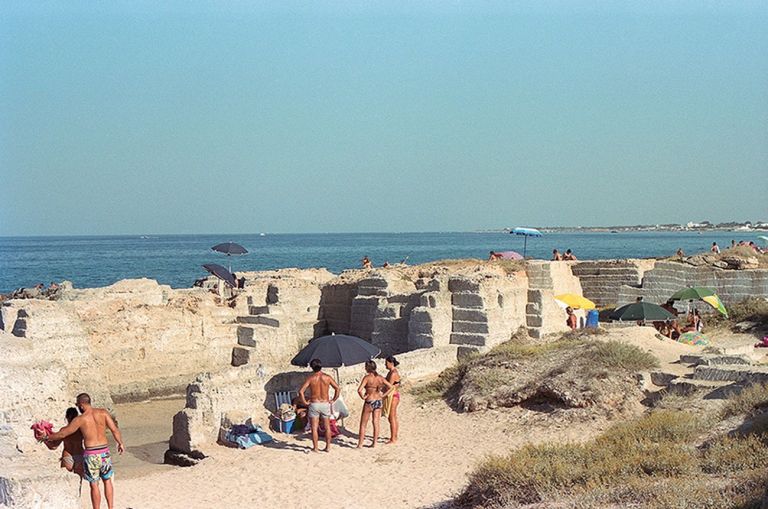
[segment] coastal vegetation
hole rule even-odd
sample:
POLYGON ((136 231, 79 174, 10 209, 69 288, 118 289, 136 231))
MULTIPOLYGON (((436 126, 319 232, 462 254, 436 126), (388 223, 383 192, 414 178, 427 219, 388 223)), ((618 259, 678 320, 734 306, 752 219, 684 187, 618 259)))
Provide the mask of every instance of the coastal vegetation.
POLYGON ((474 411, 490 408, 523 405, 549 405, 555 408, 592 408, 597 412, 609 409, 608 401, 624 400, 629 401, 637 389, 632 374, 658 366, 658 361, 654 356, 636 346, 618 341, 603 341, 596 338, 604 332, 587 332, 583 330, 565 333, 557 340, 544 343, 531 343, 521 330, 512 339, 495 347, 485 354, 469 356, 458 364, 444 371, 433 381, 414 388, 415 397, 422 402, 442 398, 461 411, 474 411))
MULTIPOLYGON (((572 331, 549 343, 531 343, 522 330, 510 340, 483 354, 475 354, 440 374, 436 380, 413 389, 421 403, 442 398, 460 412, 519 405, 568 423, 579 419, 621 416, 621 421, 585 443, 550 443, 526 445, 507 454, 490 456, 479 463, 469 477, 469 483, 453 502, 453 508, 510 508, 531 504, 568 503, 574 507, 723 508, 759 508, 766 488, 765 473, 768 463, 768 385, 753 385, 725 403, 699 400, 699 396, 664 396, 661 403, 639 413, 637 404, 642 396, 632 376, 660 365, 652 354, 630 343, 601 339, 601 332, 572 331)), ((754 309, 754 303, 743 309, 754 309)))
POLYGON ((758 326, 768 327, 768 300, 761 297, 750 297, 741 301, 728 306, 728 318, 718 314, 713 314, 709 319, 710 325, 718 325, 732 327, 741 322, 753 322, 758 326))
POLYGON ((768 465, 768 440, 764 432, 745 435, 723 432, 705 440, 700 438, 721 423, 717 413, 704 414, 663 409, 652 411, 630 422, 617 424, 595 439, 582 444, 529 445, 505 455, 491 457, 482 462, 470 476, 469 484, 454 502, 457 508, 497 508, 552 501, 573 500, 578 507, 636 506, 661 509, 671 507, 702 508, 758 508, 765 489, 765 469, 768 465))

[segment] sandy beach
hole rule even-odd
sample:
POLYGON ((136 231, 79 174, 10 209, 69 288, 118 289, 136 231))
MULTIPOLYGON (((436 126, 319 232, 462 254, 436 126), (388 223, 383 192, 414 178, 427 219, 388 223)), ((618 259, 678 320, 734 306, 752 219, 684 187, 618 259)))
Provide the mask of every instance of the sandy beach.
MULTIPOLYGON (((335 439, 330 453, 310 453, 311 441, 309 435, 288 435, 272 432, 275 443, 243 450, 221 447, 199 465, 187 469, 155 464, 162 459, 163 447, 153 443, 130 445, 134 441, 143 442, 157 438, 158 429, 147 426, 142 430, 127 421, 124 433, 129 443, 127 454, 115 460, 117 506, 137 509, 171 508, 242 507, 247 504, 262 508, 294 507, 299 508, 374 508, 383 506, 409 508, 438 507, 464 486, 467 474, 478 460, 489 454, 504 452, 528 442, 586 440, 604 428, 605 423, 593 422, 566 429, 556 423, 533 434, 525 423, 532 419, 540 420, 533 411, 522 409, 483 412, 476 414, 457 414, 441 401, 419 406, 407 394, 401 406, 402 416, 401 442, 396 445, 385 445, 389 427, 382 421, 383 437, 376 448, 356 449, 358 415, 346 419, 346 431, 335 439), (133 435, 134 430, 144 434, 133 435)), ((120 408, 122 413, 140 406, 162 427, 170 422, 166 411, 182 403, 179 399, 120 408)), ((83 508, 88 507, 88 501, 83 498, 83 508)))

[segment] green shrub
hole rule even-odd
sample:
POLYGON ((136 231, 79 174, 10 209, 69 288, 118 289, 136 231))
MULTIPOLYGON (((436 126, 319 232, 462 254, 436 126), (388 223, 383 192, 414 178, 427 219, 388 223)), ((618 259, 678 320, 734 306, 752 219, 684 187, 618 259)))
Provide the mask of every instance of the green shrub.
POLYGON ((466 363, 461 363, 444 370, 436 379, 419 386, 414 387, 411 392, 415 397, 417 402, 422 403, 446 397, 451 390, 455 388, 463 376, 466 369, 466 363))
POLYGON ((594 365, 610 369, 622 369, 629 372, 643 371, 651 368, 658 367, 658 360, 651 354, 641 349, 636 346, 618 341, 612 340, 611 341, 595 343, 585 354, 594 365))

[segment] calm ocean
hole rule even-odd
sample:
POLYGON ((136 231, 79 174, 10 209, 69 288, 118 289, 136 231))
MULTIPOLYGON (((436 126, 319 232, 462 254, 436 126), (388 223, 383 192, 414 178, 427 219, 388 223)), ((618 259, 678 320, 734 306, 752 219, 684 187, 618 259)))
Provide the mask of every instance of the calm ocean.
MULTIPOLYGON (((127 278, 149 277, 176 288, 191 286, 195 279, 207 274, 200 265, 207 263, 231 264, 233 272, 293 267, 325 267, 335 273, 360 266, 360 259, 367 254, 377 267, 385 261, 393 263, 406 259, 409 264, 452 258, 487 258, 489 251, 523 250, 523 238, 502 233, 356 233, 343 234, 191 235, 129 236, 0 237, 0 292, 4 293, 19 287, 28 287, 40 282, 71 280, 77 288, 103 286, 127 278), (248 255, 230 258, 211 251, 210 246, 227 241, 237 242, 250 250, 248 255)), ((680 247, 688 254, 707 251, 714 240, 722 247, 730 245, 731 239, 757 240, 757 234, 745 232, 720 232, 699 234, 695 232, 639 232, 635 233, 551 233, 539 238, 528 238, 528 256, 548 260, 553 248, 570 249, 581 259, 635 258, 670 256, 680 247)))

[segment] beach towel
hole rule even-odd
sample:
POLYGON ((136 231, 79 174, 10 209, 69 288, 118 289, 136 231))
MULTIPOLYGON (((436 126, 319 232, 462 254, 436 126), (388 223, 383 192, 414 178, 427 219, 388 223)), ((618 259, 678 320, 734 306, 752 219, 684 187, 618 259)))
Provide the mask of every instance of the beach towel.
POLYGON ((382 414, 383 417, 388 417, 390 412, 390 410, 394 397, 394 392, 392 392, 386 397, 385 397, 383 401, 382 414))
POLYGON ((35 439, 39 442, 43 442, 50 450, 55 450, 61 443, 61 441, 43 441, 43 437, 49 435, 53 433, 53 425, 49 422, 45 420, 37 421, 30 427, 33 431, 35 439))
POLYGON ((703 346, 708 345, 709 341, 707 337, 703 333, 697 332, 692 331, 683 333, 677 340, 678 342, 691 345, 703 346))
POLYGON ((262 430, 260 426, 252 426, 243 424, 241 425, 234 425, 225 436, 225 440, 241 449, 246 449, 258 444, 264 444, 272 441, 273 439, 270 435, 262 430))
MULTIPOLYGON (((331 418, 329 419, 331 435, 333 437, 339 436, 340 432, 338 428, 336 418, 331 418)), ((322 418, 319 422, 318 432, 320 436, 325 436, 325 427, 322 418)), ((308 420, 305 426, 304 430, 305 434, 311 432, 311 424, 308 420)))
POLYGON ((29 428, 33 430, 35 439, 42 442, 44 436, 49 435, 53 433, 53 424, 45 420, 40 420, 42 421, 37 421, 29 428))

